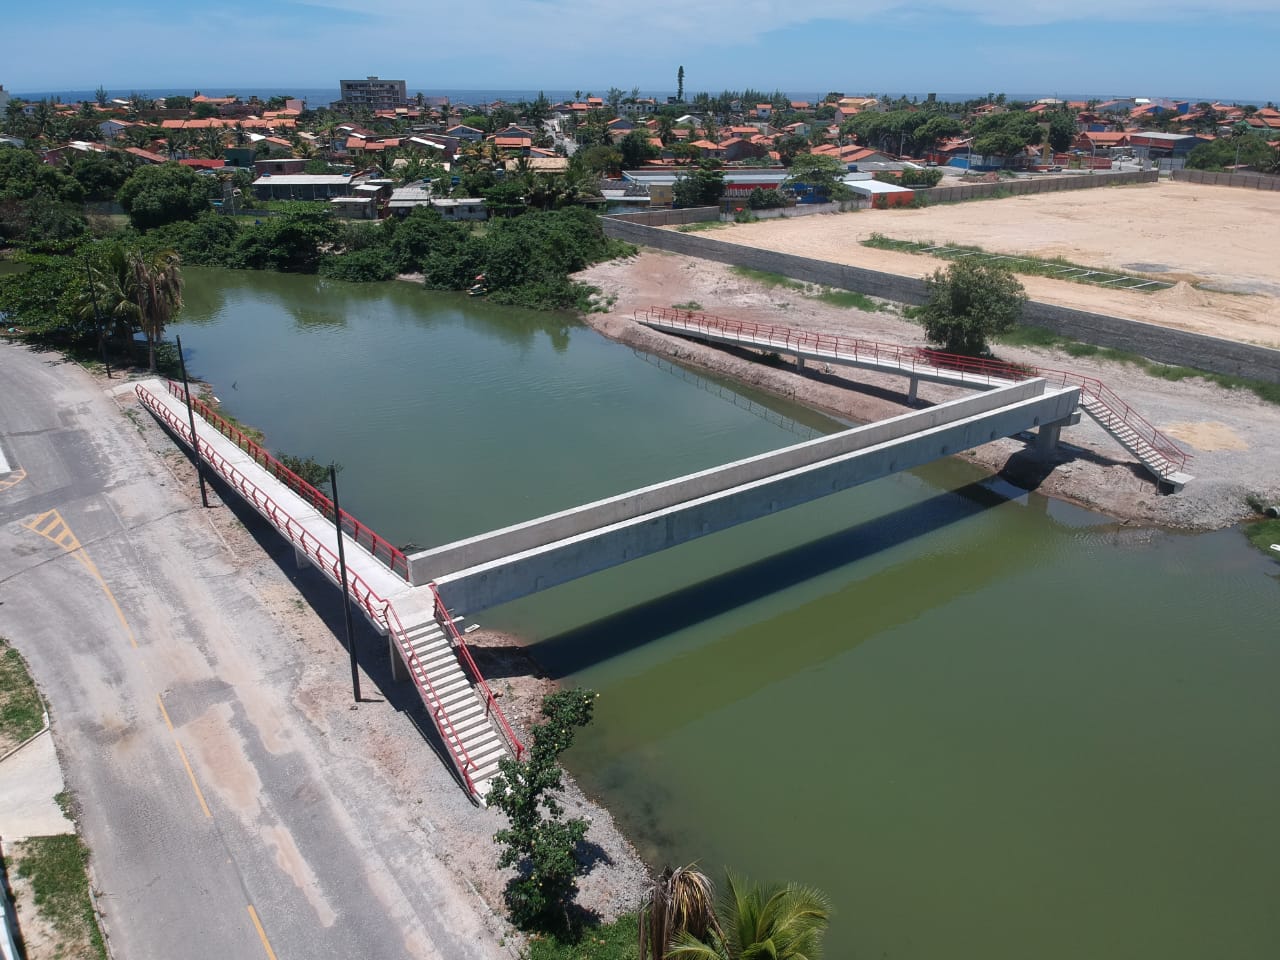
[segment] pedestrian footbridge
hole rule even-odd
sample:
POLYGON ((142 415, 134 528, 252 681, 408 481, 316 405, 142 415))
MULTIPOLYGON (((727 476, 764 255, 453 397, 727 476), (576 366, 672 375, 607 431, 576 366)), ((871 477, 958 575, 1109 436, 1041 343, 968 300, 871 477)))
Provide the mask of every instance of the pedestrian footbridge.
MULTIPOLYGON (((1002 438, 1036 430, 1041 451, 1051 450, 1061 428, 1078 421, 1080 408, 1101 402, 1096 391, 1063 375, 1035 376, 1023 370, 949 367, 932 354, 851 347, 850 342, 771 328, 746 328, 694 314, 661 315, 652 312, 641 321, 669 332, 793 353, 798 359, 842 363, 979 388, 967 396, 741 460, 409 555, 342 510, 336 525, 334 503, 198 398, 187 401, 181 385, 156 379, 136 385, 137 396, 170 433, 293 545, 299 562, 312 565, 337 586, 344 587, 338 556, 340 526, 347 571, 345 588, 357 610, 388 640, 395 678, 413 681, 464 787, 482 803, 503 756, 523 757, 524 747, 476 665, 459 625, 459 610, 471 614, 867 482, 1002 438)), ((1118 438, 1129 428, 1157 453, 1167 449, 1132 426, 1109 427, 1118 438)))

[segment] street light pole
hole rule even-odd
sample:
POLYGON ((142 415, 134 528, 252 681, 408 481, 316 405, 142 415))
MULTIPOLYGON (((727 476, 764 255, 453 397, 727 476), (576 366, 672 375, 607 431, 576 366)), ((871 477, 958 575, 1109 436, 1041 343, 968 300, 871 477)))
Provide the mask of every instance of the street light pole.
POLYGON ((345 560, 344 542, 335 465, 330 463, 329 473, 334 513, 334 520, 337 537, 339 568, 343 600, 346 641, 349 654, 353 696, 356 705, 361 702, 360 682, 354 641, 349 588, 345 560))
POLYGON ((203 464, 203 459, 200 453, 194 420, 194 414, 180 336, 176 338, 186 404, 188 412, 193 451, 196 459, 196 466, 202 503, 205 508, 209 507, 203 464))

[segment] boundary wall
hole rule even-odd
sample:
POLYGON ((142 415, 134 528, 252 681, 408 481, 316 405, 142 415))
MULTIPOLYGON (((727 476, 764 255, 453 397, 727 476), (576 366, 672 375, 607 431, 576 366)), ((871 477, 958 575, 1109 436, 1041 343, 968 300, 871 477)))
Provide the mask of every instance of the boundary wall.
POLYGON ((1217 185, 1275 191, 1280 190, 1280 176, 1257 174, 1214 172, 1189 169, 1181 169, 1172 171, 1172 179, 1177 182, 1183 182, 1212 185, 1217 185))
MULTIPOLYGON (((1101 346, 1134 352, 1154 361, 1280 384, 1280 350, 1157 326, 1149 323, 1087 312, 1036 301, 1028 301, 1023 312, 1024 322, 1070 338, 1101 346)), ((880 298, 913 305, 923 304, 927 298, 925 283, 920 279, 735 244, 695 234, 682 233, 606 217, 602 221, 605 233, 613 238, 712 261, 779 274, 798 280, 835 288, 852 290, 880 298)))
POLYGON ((1112 186, 1158 182, 1158 170, 1147 171, 1101 172, 1079 175, 1048 175, 1031 179, 1012 179, 989 183, 974 183, 951 186, 939 186, 927 189, 917 189, 916 195, 927 204, 950 202, 1009 195, 1024 195, 1112 186))

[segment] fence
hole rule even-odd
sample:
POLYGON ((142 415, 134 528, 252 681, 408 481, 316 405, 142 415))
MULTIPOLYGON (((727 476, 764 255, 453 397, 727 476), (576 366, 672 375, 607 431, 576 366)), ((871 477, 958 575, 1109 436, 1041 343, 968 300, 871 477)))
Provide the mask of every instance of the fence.
POLYGON ((1082 175, 1055 175, 1026 179, 1010 179, 992 183, 977 183, 952 186, 940 186, 925 190, 918 190, 916 196, 921 198, 927 203, 953 202, 1010 195, 1026 195, 1110 186, 1157 182, 1158 171, 1129 171, 1112 173, 1094 173, 1082 175))
MULTIPOLYGON (((1158 362, 1280 384, 1280 350, 1246 344, 1115 317, 1030 300, 1023 309, 1024 322, 1082 342, 1133 352, 1158 362)), ((886 300, 917 305, 926 302, 926 287, 921 279, 749 247, 701 236, 660 229, 607 217, 601 222, 608 236, 702 259, 774 273, 823 286, 856 291, 886 300)))
POLYGON ((1280 176, 1257 174, 1235 173, 1218 173, 1198 170, 1182 169, 1173 171, 1172 176, 1173 181, 1201 184, 1217 185, 1264 190, 1280 190, 1280 176))

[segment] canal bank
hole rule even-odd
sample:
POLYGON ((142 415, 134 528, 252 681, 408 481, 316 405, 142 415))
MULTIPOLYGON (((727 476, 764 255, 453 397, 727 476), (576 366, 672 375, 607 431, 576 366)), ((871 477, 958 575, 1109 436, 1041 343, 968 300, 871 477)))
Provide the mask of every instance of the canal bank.
MULTIPOLYGON (((1248 519, 1253 513, 1245 498, 1261 495, 1266 501, 1280 495, 1280 468, 1273 438, 1280 435, 1280 408, 1243 389, 1227 389, 1198 378, 1170 381, 1159 379, 1130 364, 1073 356, 1055 349, 998 346, 1000 359, 1075 372, 1101 380, 1194 456, 1188 468, 1197 479, 1177 496, 1159 496, 1150 473, 1088 418, 1063 433, 1060 454, 1052 464, 1039 464, 1018 439, 999 440, 960 456, 1023 487, 1099 511, 1123 521, 1194 530, 1218 529, 1248 519)), ((633 322, 633 312, 651 307, 681 306, 737 320, 920 347, 928 346, 920 326, 903 318, 895 305, 885 303, 872 310, 842 307, 825 301, 800 284, 767 285, 721 264, 648 249, 636 257, 594 265, 576 277, 615 299, 608 313, 586 315, 585 323, 611 338, 851 420, 864 422, 901 414, 906 407, 907 379, 829 366, 797 373, 790 357, 764 358, 746 351, 718 348, 657 333, 633 322)), ((924 402, 940 402, 963 394, 952 387, 922 384, 919 395, 924 402)))

